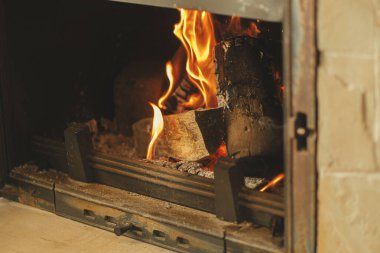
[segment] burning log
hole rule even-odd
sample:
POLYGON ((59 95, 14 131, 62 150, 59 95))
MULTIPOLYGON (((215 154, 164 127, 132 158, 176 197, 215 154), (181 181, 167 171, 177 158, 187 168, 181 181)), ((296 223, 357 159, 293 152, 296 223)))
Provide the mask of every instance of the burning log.
POLYGON ((215 49, 215 54, 217 66, 218 94, 217 92, 219 106, 227 107, 226 116, 226 135, 227 149, 229 154, 238 158, 252 156, 266 156, 281 153, 282 139, 282 107, 276 91, 273 76, 269 71, 266 53, 259 49, 257 39, 248 37, 236 37, 219 42, 215 49))
POLYGON ((166 91, 163 96, 159 99, 158 104, 159 107, 171 113, 180 112, 177 108, 180 103, 181 97, 177 97, 176 94, 177 88, 178 90, 186 75, 185 63, 186 65, 186 52, 184 47, 180 46, 170 61, 166 63, 166 73, 169 80, 169 86, 164 88, 166 91))
POLYGON ((186 105, 190 98, 190 96, 198 92, 199 93, 198 89, 188 80, 187 76, 185 76, 181 81, 172 96, 168 99, 166 103, 167 107, 167 111, 173 113, 178 113, 182 112, 186 110, 186 105))
MULTIPOLYGON (((217 151, 218 147, 222 144, 224 135, 223 110, 221 107, 216 109, 211 109, 195 110, 177 114, 164 116, 164 129, 158 140, 155 152, 157 156, 165 156, 179 160, 194 161, 198 161, 207 158, 217 151)), ((147 118, 139 121, 133 124, 133 137, 137 154, 141 157, 145 157, 151 137, 152 118, 147 118)))

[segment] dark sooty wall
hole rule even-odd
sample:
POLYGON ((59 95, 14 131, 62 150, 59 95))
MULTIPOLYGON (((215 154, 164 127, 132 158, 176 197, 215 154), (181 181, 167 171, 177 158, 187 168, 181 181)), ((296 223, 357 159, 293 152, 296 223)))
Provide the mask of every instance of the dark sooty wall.
POLYGON ((113 118, 113 83, 116 76, 124 65, 137 60, 162 60, 163 68, 166 60, 170 58, 180 44, 172 33, 173 26, 179 19, 178 12, 173 9, 167 9, 117 3, 106 1, 84 0, 36 0, 32 1, 6 0, 5 4, 6 12, 6 30, 13 73, 13 105, 14 117, 13 130, 16 158, 19 162, 28 159, 28 142, 32 134, 40 134, 57 138, 63 138, 63 130, 68 122, 75 120, 84 120, 103 116, 113 118))

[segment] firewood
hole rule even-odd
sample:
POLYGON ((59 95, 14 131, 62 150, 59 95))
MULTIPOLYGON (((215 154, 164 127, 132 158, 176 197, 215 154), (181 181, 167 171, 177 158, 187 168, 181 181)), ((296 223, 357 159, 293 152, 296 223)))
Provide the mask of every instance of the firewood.
MULTIPOLYGON (((199 92, 197 88, 189 79, 188 75, 186 71, 186 65, 187 57, 185 48, 181 45, 176 52, 172 58, 171 61, 173 68, 173 88, 171 96, 165 101, 165 106, 167 107, 164 113, 171 114, 175 113, 179 113, 189 109, 181 106, 187 102, 192 94, 199 92)), ((165 91, 167 88, 165 86, 165 91)))
POLYGON ((217 92, 219 106, 223 106, 227 109, 226 114, 226 141, 228 153, 237 158, 252 156, 258 156, 271 155, 281 153, 282 141, 282 106, 278 97, 273 75, 269 71, 266 53, 259 49, 257 39, 248 37, 236 37, 219 42, 215 49, 215 55, 217 67, 218 94, 217 92))
MULTIPOLYGON (((207 158, 212 154, 216 152, 217 148, 222 144, 224 135, 223 110, 221 107, 216 109, 209 109, 195 110, 182 113, 164 116, 164 129, 158 140, 155 152, 156 157, 165 156, 179 160, 194 161, 198 161, 207 158)), ((151 130, 152 118, 143 119, 132 125, 136 152, 141 157, 145 157, 151 134, 151 130)))
POLYGON ((171 113, 180 113, 190 109, 184 107, 183 105, 189 100, 190 96, 200 91, 188 80, 188 79, 187 75, 185 75, 172 95, 166 102, 167 108, 167 112, 171 113))

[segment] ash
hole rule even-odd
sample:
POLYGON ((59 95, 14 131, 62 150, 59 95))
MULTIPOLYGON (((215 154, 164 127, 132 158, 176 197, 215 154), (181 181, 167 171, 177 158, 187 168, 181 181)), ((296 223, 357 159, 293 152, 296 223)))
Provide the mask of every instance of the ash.
POLYGON ((191 175, 196 175, 208 178, 214 179, 214 172, 207 169, 204 164, 200 162, 186 161, 179 161, 175 162, 169 161, 165 158, 161 158, 157 160, 148 160, 144 159, 143 161, 149 163, 168 168, 173 169, 175 169, 182 172, 185 172, 191 175))
MULTIPOLYGON (((134 142, 133 138, 122 134, 118 134, 111 130, 112 128, 112 122, 103 119, 102 126, 107 132, 99 133, 98 128, 92 125, 96 125, 96 121, 92 124, 91 131, 93 134, 93 148, 97 151, 101 153, 119 156, 124 158, 142 160, 138 156, 134 146, 134 142)), ((189 175, 195 175, 211 179, 214 179, 214 172, 207 167, 208 160, 204 162, 184 161, 174 161, 166 157, 160 157, 159 159, 153 160, 149 160, 143 159, 144 162, 171 169, 175 169, 188 174, 189 175)), ((245 177, 244 182, 246 187, 253 190, 261 186, 267 182, 265 178, 245 177)))
POLYGON ((255 189, 261 186, 268 181, 264 178, 247 177, 244 178, 245 186, 250 189, 255 189))
POLYGON ((134 147, 132 138, 121 134, 109 133, 105 133, 103 134, 99 134, 94 136, 93 141, 93 146, 95 150, 101 153, 120 156, 120 157, 131 158, 137 158, 136 152, 134 147))
MULTIPOLYGON (((183 172, 185 172, 191 175, 196 175, 207 178, 214 179, 214 172, 207 169, 201 162, 185 161, 172 162, 164 159, 165 158, 161 158, 157 160, 148 160, 144 159, 143 161, 149 163, 168 168, 177 170, 183 172)), ((264 178, 248 177, 244 177, 244 183, 246 188, 254 190, 258 188, 269 182, 264 178)))

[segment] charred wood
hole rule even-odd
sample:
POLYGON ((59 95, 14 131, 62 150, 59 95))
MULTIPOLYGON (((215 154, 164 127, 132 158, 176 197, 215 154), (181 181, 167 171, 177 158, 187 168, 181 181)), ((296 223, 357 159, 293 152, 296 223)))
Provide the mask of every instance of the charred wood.
POLYGON ((189 110, 185 105, 188 100, 189 100, 190 96, 194 94, 199 92, 197 88, 188 80, 187 75, 181 80, 181 81, 172 96, 167 100, 166 104, 168 113, 180 113, 189 110))
POLYGON ((268 72, 268 63, 266 53, 259 48, 257 39, 248 37, 236 37, 220 42, 215 49, 215 54, 217 65, 218 95, 218 105, 226 108, 226 135, 227 149, 230 155, 238 158, 252 156, 266 156, 281 153, 282 141, 282 107, 278 95, 273 75, 268 72))
MULTIPOLYGON (((176 52, 172 58, 171 62, 173 69, 173 82, 172 93, 168 99, 165 102, 166 109, 163 113, 168 114, 178 113, 191 109, 185 104, 189 100, 192 94, 199 93, 198 88, 191 82, 186 71, 186 65, 187 57, 185 48, 181 45, 176 52)), ((163 92, 164 93, 168 89, 167 84, 163 92)))

